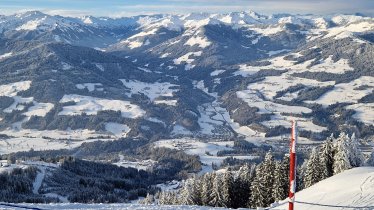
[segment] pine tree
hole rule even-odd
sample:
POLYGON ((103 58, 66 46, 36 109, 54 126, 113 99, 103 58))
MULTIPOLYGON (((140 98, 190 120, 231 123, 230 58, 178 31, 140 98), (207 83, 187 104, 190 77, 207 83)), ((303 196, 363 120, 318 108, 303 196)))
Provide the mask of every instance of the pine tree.
POLYGON ((350 158, 349 156, 350 163, 352 167, 359 167, 363 165, 364 163, 364 158, 363 154, 359 148, 359 142, 354 133, 353 133, 350 139, 347 135, 346 139, 348 142, 348 146, 350 149, 350 158))
POLYGON ((182 205, 194 205, 193 196, 193 191, 192 193, 193 187, 193 179, 188 179, 184 181, 183 186, 180 191, 179 194, 179 201, 178 203, 182 205))
POLYGON ((321 145, 320 152, 320 158, 321 176, 321 180, 325 179, 332 176, 333 174, 333 159, 334 161, 333 155, 334 157, 333 148, 333 138, 330 137, 326 139, 326 141, 321 145))
POLYGON ((192 186, 191 203, 193 203, 193 205, 202 205, 201 197, 203 196, 201 194, 202 190, 202 186, 201 179, 200 179, 196 176, 194 176, 192 186))
POLYGON ((222 207, 222 198, 221 189, 222 183, 220 175, 213 172, 213 185, 212 189, 211 200, 209 204, 210 206, 217 207, 222 207))
POLYGON ((253 178, 250 176, 254 176, 252 175, 250 165, 246 164, 240 168, 238 172, 238 175, 234 182, 235 187, 234 188, 234 195, 232 204, 232 208, 236 208, 243 207, 241 208, 247 207, 248 201, 249 203, 250 193, 250 185, 252 181, 253 178))
POLYGON ((336 142, 335 149, 334 159, 333 164, 334 174, 337 174, 349 169, 352 168, 349 157, 352 156, 348 153, 350 153, 350 150, 347 144, 347 141, 343 132, 339 137, 336 142))
POLYGON ((313 185, 321 180, 321 172, 320 161, 318 153, 316 149, 317 148, 313 148, 311 155, 307 163, 305 175, 304 173, 304 184, 305 188, 307 188, 313 185))
POLYGON ((223 179, 222 192, 222 206, 224 207, 228 207, 228 208, 232 207, 232 203, 234 195, 234 181, 233 176, 230 170, 227 170, 224 175, 223 179))
POLYGON ((265 156, 264 163, 263 161, 262 174, 261 172, 258 176, 262 178, 260 179, 263 183, 265 187, 263 190, 264 190, 265 200, 265 204, 269 205, 274 202, 273 196, 271 196, 272 192, 272 188, 274 183, 274 173, 275 165, 274 158, 271 152, 268 152, 265 156))
POLYGON ((261 164, 256 167, 256 175, 251 185, 251 189, 252 195, 250 199, 250 203, 249 207, 254 208, 267 206, 266 200, 266 196, 270 196, 266 194, 265 185, 262 178, 263 165, 261 164))
POLYGON ((284 161, 280 162, 276 162, 275 164, 274 177, 273 191, 272 194, 273 198, 275 201, 279 201, 284 199, 287 197, 288 191, 288 175, 289 171, 287 169, 289 168, 284 161))
POLYGON ((213 180, 213 173, 208 173, 204 175, 202 179, 201 194, 201 199, 202 205, 206 206, 211 205, 212 198, 213 180))
POLYGON ((369 157, 367 161, 366 160, 366 165, 369 166, 374 166, 374 152, 373 150, 369 157))

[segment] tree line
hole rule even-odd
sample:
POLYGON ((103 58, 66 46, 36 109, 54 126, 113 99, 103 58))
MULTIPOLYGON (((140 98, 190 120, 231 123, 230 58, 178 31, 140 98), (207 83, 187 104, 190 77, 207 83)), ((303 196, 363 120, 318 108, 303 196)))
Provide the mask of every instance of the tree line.
MULTIPOLYGON (((287 198, 289 185, 288 177, 289 171, 289 158, 286 154, 282 160, 276 160, 270 150, 260 164, 245 164, 236 171, 231 171, 230 168, 223 172, 216 171, 199 176, 195 176, 184 181, 181 188, 175 191, 162 191, 155 196, 158 200, 158 204, 163 205, 197 205, 217 207, 238 208, 247 208, 268 207, 273 203, 287 198)), ((366 162, 363 154, 359 147, 359 143, 354 134, 350 137, 342 132, 336 139, 332 136, 328 138, 319 146, 313 149, 308 159, 297 167, 297 177, 298 191, 309 187, 322 180, 354 167, 358 167, 367 164, 374 165, 374 153, 366 162)), ((142 203, 152 202, 155 199, 149 195, 142 203)))

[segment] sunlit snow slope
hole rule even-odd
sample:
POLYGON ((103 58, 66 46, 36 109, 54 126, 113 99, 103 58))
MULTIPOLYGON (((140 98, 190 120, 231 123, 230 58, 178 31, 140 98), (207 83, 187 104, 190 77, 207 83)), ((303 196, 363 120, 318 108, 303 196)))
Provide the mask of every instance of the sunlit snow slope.
MULTIPOLYGON (((295 209, 310 210, 342 209, 374 209, 374 167, 361 167, 359 168, 355 168, 329 178, 318 183, 296 194, 296 200, 295 209)), ((288 203, 279 207, 273 208, 279 210, 284 209, 284 210, 288 209, 288 203)))

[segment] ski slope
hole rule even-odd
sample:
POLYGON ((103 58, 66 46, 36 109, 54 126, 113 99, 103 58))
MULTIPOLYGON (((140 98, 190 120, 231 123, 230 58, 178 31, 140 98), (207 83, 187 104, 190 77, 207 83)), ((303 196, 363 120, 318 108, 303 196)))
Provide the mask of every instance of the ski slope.
POLYGON ((193 206, 167 206, 151 205, 129 204, 77 204, 79 203, 64 204, 16 204, 0 203, 0 209, 32 209, 37 210, 41 209, 43 210, 48 209, 52 210, 53 209, 63 209, 86 210, 118 210, 116 209, 125 210, 209 210, 213 209, 222 210, 227 210, 227 208, 215 208, 211 207, 193 206))
MULTIPOLYGON (((296 200, 295 209, 306 210, 322 210, 355 209, 374 209, 374 167, 359 167, 344 172, 324 180, 308 188, 296 193, 296 200)), ((284 204, 283 205, 270 209, 283 210, 288 210, 288 204, 284 204)))

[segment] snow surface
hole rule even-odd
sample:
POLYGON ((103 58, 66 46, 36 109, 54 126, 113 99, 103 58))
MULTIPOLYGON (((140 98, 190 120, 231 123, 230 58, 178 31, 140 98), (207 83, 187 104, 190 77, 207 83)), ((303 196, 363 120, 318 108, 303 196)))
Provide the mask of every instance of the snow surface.
POLYGON ((17 82, 4 85, 0 85, 0 96, 10 96, 8 97, 16 96, 18 92, 27 90, 30 88, 32 81, 20 81, 22 82, 17 82))
MULTIPOLYGON (((202 142, 196 139, 185 137, 187 138, 175 139, 161 140, 153 143, 155 147, 163 147, 172 149, 181 150, 187 153, 187 154, 196 155, 200 156, 200 159, 202 163, 210 168, 210 169, 204 171, 204 172, 211 171, 211 167, 212 163, 219 165, 221 164, 223 160, 231 156, 217 156, 217 151, 228 150, 232 150, 233 145, 233 141, 221 141, 202 142)), ((258 158, 255 156, 251 156, 234 156, 235 158, 240 159, 251 159, 258 158)))
POLYGON ((352 117, 364 123, 374 125, 374 103, 359 103, 351 105, 350 105, 345 108, 350 109, 352 109, 356 112, 352 117))
POLYGON ((7 53, 0 55, 0 60, 3 59, 7 58, 12 56, 13 54, 14 53, 10 52, 8 53, 7 53))
MULTIPOLYGON (((374 167, 361 167, 349 170, 319 182, 312 186, 297 193, 296 194, 296 200, 295 209, 315 210, 342 209, 374 209, 374 167)), ((276 210, 288 210, 288 204, 277 207, 271 209, 276 210)), ((280 203, 285 203, 288 201, 284 201, 280 203)))
POLYGON ((100 83, 84 83, 82 84, 76 84, 76 87, 81 90, 87 88, 89 92, 95 91, 95 89, 97 90, 99 89, 95 87, 98 86, 102 86, 102 84, 100 83))
POLYGON ((178 91, 177 87, 179 87, 180 86, 176 85, 166 82, 162 83, 158 82, 152 83, 147 83, 135 80, 131 80, 121 79, 120 80, 124 85, 130 89, 130 94, 127 95, 131 96, 131 94, 143 94, 147 96, 150 100, 155 102, 156 103, 161 103, 159 102, 163 100, 157 100, 157 98, 162 97, 173 97, 174 93, 178 91))
POLYGON ((197 37, 194 36, 190 38, 184 45, 194 46, 196 45, 200 47, 201 48, 205 48, 211 45, 211 43, 207 38, 203 37, 201 37, 197 36, 197 37))
POLYGON ((105 130, 112 133, 114 135, 119 138, 124 137, 126 137, 128 132, 130 131, 130 128, 126 125, 117 123, 109 122, 110 123, 105 123, 105 130))
POLYGON ((33 116, 37 116, 44 117, 54 106, 54 104, 50 103, 40 103, 33 101, 34 106, 29 107, 28 111, 23 114, 29 117, 33 116))
POLYGON ((226 71, 224 70, 216 70, 210 73, 212 74, 209 75, 213 76, 217 76, 223 73, 224 72, 226 71))
POLYGON ((374 77, 367 76, 363 76, 359 78, 348 83, 342 83, 335 85, 333 89, 329 91, 313 102, 318 103, 327 106, 336 103, 343 103, 347 102, 357 103, 358 100, 372 92, 374 87, 374 77), (359 86, 368 86, 372 88, 367 88, 362 90, 357 88, 361 87, 359 86))
POLYGON ((185 62, 186 63, 185 68, 185 70, 189 70, 193 68, 194 68, 195 65, 192 65, 192 62, 194 62, 194 59, 189 57, 192 57, 190 56, 197 57, 202 55, 202 51, 197 51, 199 52, 190 52, 178 58, 173 60, 174 64, 179 65, 183 62, 185 62))
POLYGON ((98 111, 106 110, 121 111, 122 116, 128 118, 138 118, 144 115, 145 111, 138 106, 131 103, 127 101, 117 100, 111 100, 86 96, 71 94, 73 95, 65 95, 60 101, 60 103, 64 103, 73 101, 77 104, 74 105, 64 106, 62 111, 58 115, 80 115, 85 112, 87 115, 96 115, 98 111))
MULTIPOLYGON (((216 209, 227 210, 227 208, 218 208, 198 206, 171 206, 151 205, 129 204, 123 204, 125 203, 117 204, 88 204, 68 203, 61 203, 57 204, 12 204, 17 205, 23 207, 33 208, 50 209, 50 210, 57 209, 86 210, 142 210, 212 210, 216 209)), ((2 209, 15 209, 15 207, 8 207, 0 205, 2 209)), ((23 209, 25 208, 20 208, 23 209)))

